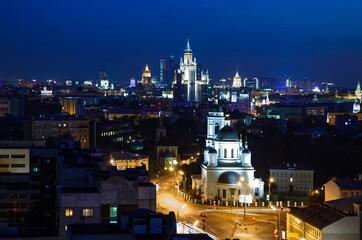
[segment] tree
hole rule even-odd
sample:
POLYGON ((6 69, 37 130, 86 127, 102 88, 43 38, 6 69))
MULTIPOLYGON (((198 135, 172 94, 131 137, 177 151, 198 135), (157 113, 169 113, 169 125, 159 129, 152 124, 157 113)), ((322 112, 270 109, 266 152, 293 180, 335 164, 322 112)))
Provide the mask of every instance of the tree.
POLYGON ((320 204, 324 202, 324 194, 325 196, 324 190, 318 189, 317 189, 308 194, 308 195, 304 200, 304 202, 308 205, 313 205, 320 204))

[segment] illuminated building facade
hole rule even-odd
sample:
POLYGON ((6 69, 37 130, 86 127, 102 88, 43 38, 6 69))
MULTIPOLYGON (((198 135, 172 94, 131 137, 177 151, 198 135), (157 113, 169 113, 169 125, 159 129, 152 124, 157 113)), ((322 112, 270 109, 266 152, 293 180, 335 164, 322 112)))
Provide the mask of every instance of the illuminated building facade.
POLYGON ((239 76, 238 71, 237 71, 233 79, 233 82, 232 87, 238 88, 236 87, 242 87, 241 77, 239 76))
POLYGON ((362 93, 361 88, 359 80, 355 91, 356 100, 357 99, 361 100, 362 98, 362 93))
POLYGON ((193 58, 193 53, 190 47, 189 36, 187 36, 187 41, 186 48, 184 51, 184 58, 180 60, 180 66, 177 73, 181 74, 181 84, 185 85, 186 91, 186 102, 194 102, 198 103, 202 101, 202 91, 206 89, 201 87, 203 85, 209 85, 209 75, 208 71, 205 72, 201 71, 200 75, 200 79, 197 78, 197 65, 196 58, 193 58))
POLYGON ((62 99, 61 97, 62 112, 65 113, 69 113, 70 115, 83 116, 84 112, 84 106, 83 102, 81 98, 73 97, 63 97, 62 99))
POLYGON ((285 163, 280 164, 269 169, 270 175, 274 180, 278 187, 278 192, 291 192, 289 193, 295 192, 300 193, 307 194, 313 190, 314 174, 314 169, 301 163, 289 163, 283 162, 285 163))
POLYGON ((251 164, 251 153, 248 148, 247 141, 243 142, 238 136, 236 132, 230 125, 230 120, 226 118, 221 108, 215 105, 208 114, 207 132, 206 147, 204 151, 204 161, 201 167, 201 178, 193 177, 193 186, 200 188, 203 195, 206 200, 217 198, 222 201, 238 201, 239 195, 245 195, 248 203, 250 199, 262 197, 264 190, 264 182, 260 179, 254 177, 255 170, 251 164))
POLYGON ((32 125, 32 136, 34 140, 38 140, 57 139, 64 137, 69 136, 73 137, 74 141, 79 141, 82 148, 89 148, 89 119, 79 118, 74 116, 62 115, 46 115, 48 116, 34 117, 32 125))
POLYGON ((146 66, 143 72, 142 77, 142 85, 147 85, 151 83, 151 72, 148 66, 148 64, 146 64, 146 66))
POLYGON ((105 71, 101 71, 100 76, 100 88, 104 90, 106 90, 110 88, 109 80, 108 79, 107 75, 105 71))

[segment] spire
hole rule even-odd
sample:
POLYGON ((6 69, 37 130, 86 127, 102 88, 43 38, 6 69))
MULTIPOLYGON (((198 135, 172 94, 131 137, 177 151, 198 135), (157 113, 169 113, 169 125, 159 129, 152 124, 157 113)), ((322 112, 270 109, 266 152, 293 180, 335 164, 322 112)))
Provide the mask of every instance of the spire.
POLYGON ((192 52, 191 48, 190 47, 189 38, 189 34, 187 34, 187 43, 186 47, 185 52, 192 52))
POLYGON ((145 71, 149 71, 148 63, 147 65, 146 63, 145 71))
POLYGON ((247 137, 246 135, 245 137, 245 148, 247 149, 248 148, 247 137))

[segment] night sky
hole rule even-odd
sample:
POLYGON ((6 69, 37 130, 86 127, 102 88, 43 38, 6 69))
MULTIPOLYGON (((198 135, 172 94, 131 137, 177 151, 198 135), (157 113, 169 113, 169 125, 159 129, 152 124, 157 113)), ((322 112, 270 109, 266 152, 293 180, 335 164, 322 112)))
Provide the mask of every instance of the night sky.
POLYGON ((0 78, 7 79, 13 77, 63 80, 68 79, 84 81, 97 78, 100 69, 106 69, 110 79, 118 83, 127 83, 130 77, 140 78, 144 67, 147 62, 153 75, 159 76, 159 60, 175 54, 178 63, 186 44, 186 34, 190 32, 190 43, 198 63, 209 69, 210 76, 214 81, 224 77, 232 77, 238 65, 241 77, 268 76, 282 77, 286 75, 296 78, 314 78, 320 81, 332 81, 341 86, 355 87, 357 80, 362 80, 362 0, 340 0, 320 1, 313 0, 293 1, 263 0, 207 1, 183 0, 116 1, 68 0, 50 1, 33 0, 25 1, 0 0, 0 78))

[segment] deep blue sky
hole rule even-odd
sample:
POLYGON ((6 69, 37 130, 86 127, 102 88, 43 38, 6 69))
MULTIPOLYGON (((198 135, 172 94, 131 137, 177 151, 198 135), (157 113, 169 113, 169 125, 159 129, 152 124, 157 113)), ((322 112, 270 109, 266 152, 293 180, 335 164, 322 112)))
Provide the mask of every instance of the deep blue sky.
POLYGON ((205 1, 185 0, 113 1, 71 0, 67 1, 35 0, 24 1, 0 0, 0 76, 4 79, 15 77, 64 80, 64 79, 83 80, 96 79, 100 69, 105 68, 111 80, 118 82, 126 81, 133 76, 139 80, 146 62, 150 65, 152 75, 159 75, 159 59, 175 55, 178 61, 184 50, 186 34, 190 33, 191 47, 198 62, 208 69, 213 80, 233 76, 238 64, 241 77, 266 76, 281 76, 289 75, 294 78, 314 78, 320 81, 331 81, 343 86, 355 86, 357 80, 362 80, 362 0, 338 0, 322 1, 311 0, 295 1, 263 0, 205 1))

